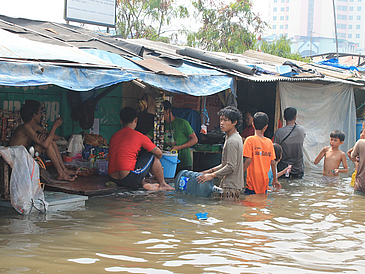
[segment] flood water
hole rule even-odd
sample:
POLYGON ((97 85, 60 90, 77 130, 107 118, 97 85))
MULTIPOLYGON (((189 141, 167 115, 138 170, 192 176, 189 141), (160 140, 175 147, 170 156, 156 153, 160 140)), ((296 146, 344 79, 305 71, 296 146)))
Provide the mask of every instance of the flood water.
POLYGON ((85 207, 70 211, 48 212, 46 216, 35 214, 28 216, 21 216, 11 209, 0 208, 0 273, 155 273, 159 274, 180 273, 365 273, 365 195, 353 194, 353 189, 349 185, 351 173, 337 185, 320 183, 320 173, 308 171, 303 180, 281 181, 283 188, 281 192, 264 195, 241 196, 240 202, 227 202, 214 198, 201 198, 172 193, 161 193, 140 194, 133 196, 119 195, 89 198, 85 207), (195 215, 199 212, 208 212, 208 219, 199 221, 195 215))

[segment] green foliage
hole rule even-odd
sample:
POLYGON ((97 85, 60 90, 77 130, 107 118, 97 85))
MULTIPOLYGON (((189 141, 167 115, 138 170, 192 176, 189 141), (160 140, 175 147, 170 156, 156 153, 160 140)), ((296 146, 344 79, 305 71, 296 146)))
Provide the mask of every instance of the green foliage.
POLYGON ((250 0, 244 0, 233 2, 227 5, 217 0, 211 0, 207 1, 201 0, 194 0, 193 5, 196 10, 195 17, 201 18, 202 27, 197 32, 185 32, 188 46, 196 47, 211 51, 219 51, 233 53, 241 53, 248 49, 256 49, 257 41, 256 37, 260 35, 267 26, 267 23, 263 22, 259 16, 252 12, 252 4, 250 0))
POLYGON ((172 19, 177 18, 184 18, 189 16, 187 8, 183 6, 178 6, 174 5, 174 0, 118 0, 117 9, 117 22, 116 26, 117 34, 124 38, 143 38, 165 42, 169 43, 170 38, 162 36, 167 32, 166 27, 170 25, 172 19))
POLYGON ((310 62, 309 58, 303 58, 298 52, 294 53, 291 53, 291 49, 290 45, 291 43, 289 39, 288 39, 284 36, 283 36, 278 39, 277 39, 270 43, 266 41, 262 41, 260 47, 261 51, 267 53, 278 56, 290 59, 306 62, 310 62))

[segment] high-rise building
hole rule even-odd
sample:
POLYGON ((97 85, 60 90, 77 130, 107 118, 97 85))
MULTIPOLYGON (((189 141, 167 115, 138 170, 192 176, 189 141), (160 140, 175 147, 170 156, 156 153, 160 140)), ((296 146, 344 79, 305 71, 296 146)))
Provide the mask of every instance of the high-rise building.
MULTIPOLYGON (((317 51, 332 51, 335 47, 335 30, 333 6, 333 0, 266 0, 268 1, 266 18, 271 28, 267 32, 267 36, 280 36, 284 35, 293 41, 297 41, 298 52, 302 44, 303 46, 305 39, 308 54, 323 53, 317 51), (301 45, 298 41, 302 41, 301 45)), ((339 50, 347 52, 354 51, 358 53, 365 53, 365 0, 334 0, 337 25, 337 35, 340 46, 339 50)), ((260 13, 263 13, 263 9, 261 9, 260 13)))

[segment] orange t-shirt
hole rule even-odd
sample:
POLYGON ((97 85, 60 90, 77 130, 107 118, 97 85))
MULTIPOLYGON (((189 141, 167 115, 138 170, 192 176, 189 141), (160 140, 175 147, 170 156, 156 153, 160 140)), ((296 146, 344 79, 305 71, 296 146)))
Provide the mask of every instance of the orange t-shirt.
POLYGON ((268 188, 269 179, 268 177, 268 173, 270 169, 271 160, 275 160, 275 154, 272 141, 268 137, 261 138, 255 135, 256 136, 251 136, 246 139, 243 148, 243 156, 251 159, 251 163, 247 170, 247 182, 246 187, 250 190, 254 190, 256 194, 265 193, 268 188))

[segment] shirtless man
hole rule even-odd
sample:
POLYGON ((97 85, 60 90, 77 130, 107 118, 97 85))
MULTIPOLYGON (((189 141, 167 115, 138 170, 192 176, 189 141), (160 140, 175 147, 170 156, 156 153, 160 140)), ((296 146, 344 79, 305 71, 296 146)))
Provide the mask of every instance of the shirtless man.
POLYGON ((338 130, 334 130, 330 135, 330 146, 324 147, 315 159, 313 163, 317 165, 323 157, 325 157, 322 175, 322 182, 332 182, 336 183, 339 182, 339 173, 348 173, 348 167, 346 159, 346 154, 338 148, 344 142, 345 136, 344 132, 338 130), (343 169, 338 168, 342 161, 343 169))
POLYGON ((9 146, 22 145, 27 148, 32 145, 39 153, 45 151, 52 162, 58 173, 57 180, 74 181, 77 176, 75 171, 68 170, 65 166, 58 148, 56 142, 59 138, 55 133, 56 129, 63 123, 61 117, 55 120, 50 133, 39 124, 41 119, 41 106, 40 102, 33 100, 26 100, 24 105, 20 108, 20 114, 24 124, 17 127, 13 133, 9 142, 9 146))

